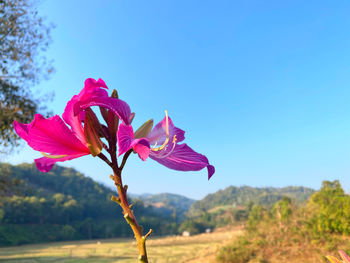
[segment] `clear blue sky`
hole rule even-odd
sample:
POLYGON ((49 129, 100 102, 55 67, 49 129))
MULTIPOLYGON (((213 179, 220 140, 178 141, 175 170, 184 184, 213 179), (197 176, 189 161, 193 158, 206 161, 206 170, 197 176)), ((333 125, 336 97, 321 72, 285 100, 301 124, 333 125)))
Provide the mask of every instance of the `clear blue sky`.
MULTIPOLYGON (((53 42, 47 55, 54 60, 56 72, 49 81, 43 81, 35 90, 55 91, 55 100, 48 106, 57 114, 62 114, 67 101, 82 88, 85 78, 103 78, 111 89, 118 89, 121 99, 127 101, 135 113, 134 128, 151 118, 157 122, 163 118, 166 108, 176 125, 186 131, 186 141, 191 147, 207 156, 216 169, 216 173, 208 183, 206 169, 199 172, 181 172, 170 170, 151 160, 143 162, 135 156, 129 159, 123 178, 132 193, 152 193, 169 192, 182 194, 194 198, 201 198, 207 194, 230 185, 272 186, 303 185, 319 189, 322 180, 339 179, 348 192, 350 185, 350 1, 338 1, 259 1, 242 0, 212 1, 177 0, 173 1, 70 1, 59 1, 44 1, 40 6, 40 13, 57 26, 52 32, 53 42)), ((74 168, 103 183, 112 185, 108 178, 110 170, 98 159, 89 156, 61 164, 74 168)), ((24 146, 18 154, 7 158, 11 163, 30 162, 39 154, 24 146)))

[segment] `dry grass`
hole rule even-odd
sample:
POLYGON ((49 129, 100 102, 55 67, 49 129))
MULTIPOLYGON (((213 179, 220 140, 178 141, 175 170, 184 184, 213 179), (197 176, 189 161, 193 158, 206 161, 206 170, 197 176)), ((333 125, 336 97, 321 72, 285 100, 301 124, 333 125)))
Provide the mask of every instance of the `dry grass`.
MULTIPOLYGON (((27 245, 15 247, 6 247, 0 248, 0 261, 10 263, 27 263, 50 262, 84 263, 88 262, 105 263, 119 262, 123 263, 136 262, 137 254, 136 246, 135 242, 129 239, 107 239, 109 240, 65 242, 31 245, 27 245)), ((209 234, 204 234, 188 237, 180 237, 180 236, 160 238, 150 238, 148 242, 148 247, 149 261, 153 263, 173 262, 179 263, 184 262, 193 263, 198 262, 203 263, 210 262, 214 259, 218 247, 230 241, 235 237, 241 234, 242 230, 238 228, 224 228, 209 234)))

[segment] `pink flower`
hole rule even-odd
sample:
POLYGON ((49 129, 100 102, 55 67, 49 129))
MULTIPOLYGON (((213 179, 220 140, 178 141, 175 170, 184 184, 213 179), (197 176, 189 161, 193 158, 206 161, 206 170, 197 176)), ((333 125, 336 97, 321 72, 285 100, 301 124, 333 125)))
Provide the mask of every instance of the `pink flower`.
POLYGON ((153 119, 147 122, 134 133, 131 123, 133 115, 127 103, 117 98, 108 96, 106 83, 101 79, 95 80, 90 78, 85 81, 84 88, 68 102, 61 119, 58 115, 47 119, 38 113, 30 124, 24 124, 14 121, 15 132, 26 141, 30 147, 42 153, 45 156, 34 161, 41 172, 49 172, 55 163, 73 159, 90 154, 103 158, 102 150, 103 144, 99 137, 105 137, 112 148, 105 148, 111 155, 115 150, 115 141, 112 137, 117 136, 119 156, 132 148, 144 162, 148 157, 171 169, 183 171, 196 171, 207 167, 209 180, 216 170, 204 155, 196 152, 186 144, 178 144, 184 140, 184 131, 176 127, 166 113, 166 117, 152 129, 153 119), (102 127, 91 108, 93 106, 100 106, 102 114, 109 127, 102 127), (121 121, 118 128, 118 121, 118 117, 121 121))
POLYGON ((335 263, 350 263, 350 258, 344 251, 340 250, 339 253, 340 255, 342 260, 340 260, 336 258, 333 256, 326 256, 326 257, 330 262, 335 263))
POLYGON ((142 127, 143 131, 140 133, 144 133, 145 137, 139 139, 136 135, 138 131, 134 134, 132 126, 121 123, 117 133, 119 152, 119 156, 131 149, 138 153, 140 158, 145 161, 148 157, 171 169, 183 171, 195 171, 200 170, 206 167, 208 171, 208 180, 214 174, 215 170, 214 166, 210 165, 208 159, 203 155, 196 152, 186 144, 177 144, 184 140, 184 131, 174 126, 172 121, 166 112, 166 117, 152 129, 153 121, 150 121, 142 127))
POLYGON ((108 92, 104 89, 108 89, 105 83, 102 79, 96 80, 90 78, 85 81, 84 87, 80 93, 76 95, 68 102, 63 114, 63 120, 57 115, 46 119, 41 114, 36 114, 34 120, 29 124, 24 124, 14 121, 14 127, 17 134, 27 142, 30 147, 42 153, 45 156, 34 160, 39 171, 46 172, 50 171, 55 163, 74 159, 82 156, 91 154, 91 146, 86 138, 90 135, 86 128, 87 124, 85 122, 85 131, 82 123, 86 116, 86 109, 91 106, 102 106, 110 109, 123 121, 128 125, 130 116, 130 108, 125 102, 118 99, 108 97, 108 92))

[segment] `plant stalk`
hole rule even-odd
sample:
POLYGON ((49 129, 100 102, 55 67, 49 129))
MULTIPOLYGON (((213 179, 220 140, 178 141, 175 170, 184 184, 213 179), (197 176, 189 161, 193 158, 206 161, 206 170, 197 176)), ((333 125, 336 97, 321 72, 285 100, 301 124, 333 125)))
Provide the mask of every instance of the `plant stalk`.
POLYGON ((108 164, 113 170, 113 175, 110 176, 117 188, 118 193, 118 197, 112 196, 111 200, 119 204, 122 208, 124 217, 127 222, 130 226, 134 234, 137 244, 139 255, 138 259, 139 263, 148 263, 148 260, 146 248, 146 240, 148 236, 152 233, 152 229, 145 235, 143 235, 143 228, 138 224, 131 207, 133 206, 128 203, 127 194, 127 185, 124 186, 122 182, 122 171, 126 162, 128 158, 132 152, 132 150, 127 151, 124 155, 121 165, 118 168, 118 164, 116 154, 116 148, 115 146, 116 142, 115 137, 111 136, 109 141, 110 145, 109 152, 111 158, 111 162, 102 152, 98 154, 98 157, 108 164))
POLYGON ((132 205, 129 205, 127 198, 127 185, 123 186, 121 175, 121 170, 119 169, 113 168, 114 173, 111 177, 114 181, 114 182, 117 187, 119 198, 114 197, 112 200, 118 203, 122 207, 124 216, 125 219, 132 229, 136 240, 138 249, 139 255, 138 259, 140 263, 148 263, 147 253, 146 248, 146 240, 148 236, 152 233, 152 228, 144 237, 143 230, 142 226, 138 225, 137 221, 131 208, 132 205))

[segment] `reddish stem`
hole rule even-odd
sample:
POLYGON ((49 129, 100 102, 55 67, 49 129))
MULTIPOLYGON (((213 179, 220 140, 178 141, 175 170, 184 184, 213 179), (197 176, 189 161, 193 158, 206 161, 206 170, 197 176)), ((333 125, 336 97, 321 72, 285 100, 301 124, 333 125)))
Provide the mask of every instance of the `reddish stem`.
POLYGON ((122 208, 125 219, 130 226, 134 234, 135 238, 137 242, 137 246, 139 253, 138 259, 140 263, 148 263, 147 253, 146 248, 146 240, 148 236, 152 233, 152 229, 145 235, 143 235, 143 228, 138 224, 127 198, 127 185, 123 186, 121 174, 127 159, 133 150, 131 150, 124 154, 121 166, 118 167, 116 159, 116 155, 111 153, 111 163, 102 153, 98 156, 103 160, 112 168, 114 173, 111 177, 116 185, 118 192, 119 198, 114 196, 112 197, 112 201, 117 202, 122 208))

